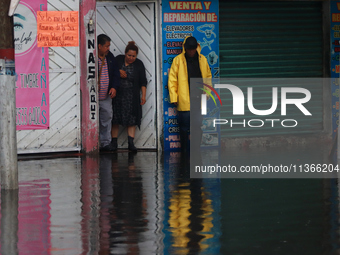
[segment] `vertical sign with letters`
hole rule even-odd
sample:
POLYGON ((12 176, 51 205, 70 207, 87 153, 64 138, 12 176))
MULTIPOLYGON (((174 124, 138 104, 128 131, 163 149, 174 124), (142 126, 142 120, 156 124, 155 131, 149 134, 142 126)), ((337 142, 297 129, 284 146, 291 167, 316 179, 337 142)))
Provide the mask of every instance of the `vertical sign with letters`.
POLYGON ((96 91, 97 87, 95 73, 96 75, 96 68, 95 63, 96 63, 94 55, 95 45, 95 40, 93 35, 91 39, 90 36, 91 38, 90 34, 87 39, 87 45, 88 65, 88 75, 87 79, 88 81, 88 85, 90 88, 90 93, 89 91, 90 99, 90 120, 96 120, 96 111, 97 99, 97 95, 96 91))

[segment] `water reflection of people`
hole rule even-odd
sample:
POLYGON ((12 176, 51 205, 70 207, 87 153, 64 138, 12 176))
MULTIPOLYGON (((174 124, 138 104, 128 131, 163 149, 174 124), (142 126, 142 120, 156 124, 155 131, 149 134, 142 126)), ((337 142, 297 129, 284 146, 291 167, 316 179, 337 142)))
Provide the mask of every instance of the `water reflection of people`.
POLYGON ((147 222, 145 218, 146 214, 146 202, 143 193, 143 189, 141 173, 135 166, 134 161, 134 154, 129 153, 128 158, 128 165, 127 169, 113 169, 113 179, 114 185, 113 194, 113 207, 114 209, 111 217, 112 221, 111 227, 112 226, 115 232, 111 231, 111 238, 116 241, 110 242, 113 247, 119 244, 124 240, 127 245, 125 254, 139 254, 139 234, 146 230, 147 222))
POLYGON ((112 210, 113 194, 112 171, 112 166, 113 162, 115 162, 114 158, 118 154, 107 155, 109 154, 103 154, 100 158, 100 177, 99 175, 100 181, 100 201, 101 199, 100 208, 100 239, 99 237, 100 244, 100 248, 99 255, 106 255, 110 254, 109 249, 110 251, 110 238, 109 234, 111 230, 110 221, 110 213, 112 210))
MULTIPOLYGON (((108 250, 110 254, 140 254, 139 248, 139 244, 141 241, 141 233, 145 232, 148 223, 146 219, 146 200, 143 191, 143 187, 141 173, 142 172, 135 167, 134 158, 135 154, 129 152, 128 157, 119 157, 119 160, 116 153, 112 161, 112 171, 110 171, 110 179, 112 190, 112 194, 111 205, 105 203, 102 205, 110 209, 102 212, 107 214, 103 216, 108 220, 101 220, 111 227, 108 231, 107 226, 102 225, 101 228, 104 233, 101 234, 101 238, 107 236, 107 241, 101 240, 102 247, 101 248, 101 254, 107 254, 108 250)), ((109 176, 103 175, 104 179, 109 176)))
POLYGON ((177 186, 177 190, 173 191, 171 195, 169 210, 170 210, 169 219, 170 232, 172 232, 173 242, 173 246, 180 251, 179 254, 197 254, 204 251, 209 246, 204 241, 213 237, 212 229, 213 227, 211 215, 213 211, 211 201, 208 197, 207 193, 202 186, 202 179, 192 179, 187 181, 181 180, 177 186))
POLYGON ((134 144, 135 130, 137 125, 140 128, 142 115, 142 105, 144 105, 146 101, 146 90, 147 82, 145 68, 143 62, 137 58, 138 52, 138 48, 133 41, 130 41, 125 49, 125 55, 120 55, 116 57, 120 71, 121 85, 117 92, 117 96, 113 101, 113 109, 112 132, 111 131, 112 139, 112 144, 117 147, 117 139, 120 125, 127 127, 128 139, 128 149, 131 151, 138 151, 134 144), (140 96, 140 91, 143 94, 140 96))
POLYGON ((170 159, 171 163, 165 166, 166 169, 172 169, 173 173, 169 173, 170 179, 168 206, 169 214, 169 220, 168 218, 169 227, 168 231, 171 233, 172 241, 172 246, 168 248, 171 252, 171 254, 198 254, 207 252, 212 241, 215 237, 213 221, 214 208, 210 193, 206 188, 202 179, 191 179, 187 173, 187 171, 183 171, 180 162, 180 157, 172 154, 174 156, 178 159, 177 165, 172 158, 170 159), (175 165, 177 167, 171 167, 175 165))

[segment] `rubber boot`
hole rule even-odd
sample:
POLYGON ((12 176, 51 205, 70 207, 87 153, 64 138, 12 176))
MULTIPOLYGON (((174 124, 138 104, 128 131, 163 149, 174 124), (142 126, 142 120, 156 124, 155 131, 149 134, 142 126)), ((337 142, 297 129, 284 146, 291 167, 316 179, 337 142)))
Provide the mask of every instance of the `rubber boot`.
POLYGON ((112 138, 111 143, 112 152, 113 151, 117 151, 118 146, 117 143, 117 138, 112 138))
POLYGON ((134 138, 129 136, 128 137, 128 149, 133 152, 137 152, 137 148, 135 146, 133 140, 134 142, 134 138))

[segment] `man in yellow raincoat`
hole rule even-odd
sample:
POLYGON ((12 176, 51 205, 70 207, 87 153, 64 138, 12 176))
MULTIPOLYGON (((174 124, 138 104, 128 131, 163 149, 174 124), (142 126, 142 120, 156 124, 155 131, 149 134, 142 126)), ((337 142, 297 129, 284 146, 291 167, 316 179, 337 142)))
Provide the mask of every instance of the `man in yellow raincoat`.
MULTIPOLYGON (((188 137, 190 129, 190 89, 194 90, 195 88, 190 88, 190 78, 201 78, 203 79, 212 77, 208 62, 205 56, 200 53, 201 48, 196 39, 197 38, 191 36, 185 39, 183 45, 183 52, 174 58, 170 69, 168 82, 168 86, 170 98, 170 102, 175 104, 177 106, 178 120, 180 131, 181 147, 183 152, 187 150, 188 137)), ((201 123, 197 122, 198 126, 194 125, 200 129, 201 123)), ((197 120, 201 120, 201 118, 197 118, 197 120)))

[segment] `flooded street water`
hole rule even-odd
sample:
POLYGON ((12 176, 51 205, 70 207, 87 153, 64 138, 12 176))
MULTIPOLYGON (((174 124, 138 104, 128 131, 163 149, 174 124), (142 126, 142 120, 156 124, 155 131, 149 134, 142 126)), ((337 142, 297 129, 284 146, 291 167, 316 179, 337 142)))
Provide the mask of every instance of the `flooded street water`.
POLYGON ((113 154, 103 154, 97 157, 84 157, 30 160, 19 160, 19 192, 1 192, 1 254, 56 254, 60 255, 99 254, 230 254, 234 255, 249 254, 331 254, 339 248, 339 206, 337 180, 333 179, 222 179, 216 178, 190 179, 186 162, 181 161, 179 152, 160 156, 155 152, 139 152, 133 155, 125 151, 113 154))

